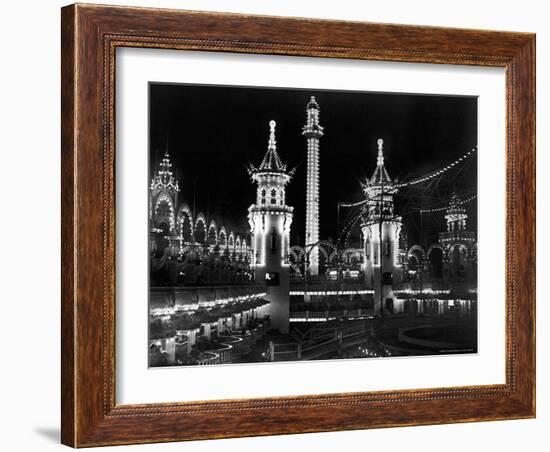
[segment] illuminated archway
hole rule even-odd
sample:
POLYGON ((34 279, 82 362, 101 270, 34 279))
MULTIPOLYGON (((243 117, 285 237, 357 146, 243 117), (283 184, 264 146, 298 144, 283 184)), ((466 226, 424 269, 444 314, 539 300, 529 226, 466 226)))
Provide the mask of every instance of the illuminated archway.
POLYGON ((446 259, 446 254, 444 248, 439 244, 433 244, 428 250, 426 256, 427 261, 429 265, 430 272, 432 277, 437 278, 443 278, 443 265, 446 259))
POLYGON ((191 211, 187 204, 182 204, 178 210, 177 219, 178 232, 183 238, 184 242, 192 242, 193 238, 194 230, 193 219, 191 211))
POLYGON ((218 244, 223 247, 227 245, 227 234, 226 230, 224 226, 221 226, 218 235, 218 244))
POLYGON ((205 244, 206 240, 206 236, 207 232, 206 227, 206 220, 205 216, 201 213, 200 212, 197 216, 195 223, 195 241, 202 244, 205 244))
POLYGON ((175 228, 175 210, 171 196, 166 192, 161 192, 158 196, 155 203, 154 212, 154 221, 156 225, 166 222, 169 226, 172 232, 175 228))
POLYGON ((312 250, 317 249, 319 253, 319 273, 322 273, 326 271, 329 265, 329 255, 332 250, 336 250, 336 246, 328 241, 320 241, 316 243, 305 247, 305 264, 307 265, 309 262, 309 258, 311 254, 312 250))
POLYGON ((454 242, 447 246, 447 255, 450 263, 454 263, 458 257, 462 261, 466 261, 469 257, 470 253, 468 247, 463 243, 458 242, 454 242))
POLYGON ((217 228, 216 224, 214 220, 211 220, 208 229, 207 245, 216 245, 218 241, 217 232, 217 228))
POLYGON ((424 266, 426 262, 426 254, 423 248, 419 245, 414 245, 409 248, 406 254, 405 259, 405 267, 409 273, 409 274, 413 275, 421 272, 424 270, 424 266))
POLYGON ((449 275, 452 278, 463 278, 466 274, 466 264, 468 260, 469 256, 469 249, 464 243, 455 242, 450 244, 447 248, 448 263, 449 275))
POLYGON ((290 266, 291 271, 294 275, 292 276, 300 276, 303 274, 304 270, 305 256, 305 252, 303 248, 299 246, 292 246, 289 250, 288 258, 290 266))
POLYGON ((425 260, 426 254, 422 246, 418 245, 414 245, 409 248, 409 249, 407 253, 407 257, 408 257, 413 254, 416 255, 416 256, 420 263, 423 263, 425 260))

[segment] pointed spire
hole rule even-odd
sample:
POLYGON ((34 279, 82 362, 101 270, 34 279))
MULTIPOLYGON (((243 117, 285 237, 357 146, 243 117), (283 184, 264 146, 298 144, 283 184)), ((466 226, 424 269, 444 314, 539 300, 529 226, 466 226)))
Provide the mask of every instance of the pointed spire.
POLYGON ((308 101, 307 109, 311 109, 315 108, 315 109, 319 110, 319 106, 316 100, 315 96, 311 96, 309 103, 308 101))
POLYGON ((273 119, 269 122, 270 130, 270 135, 268 145, 268 149, 276 150, 276 142, 275 133, 276 123, 273 119))
POLYGON ((263 171, 286 171, 286 165, 283 164, 277 152, 277 145, 275 133, 276 123, 273 119, 269 122, 270 130, 270 134, 268 144, 268 149, 258 169, 258 170, 263 171))
POLYGON ((306 110, 307 114, 306 123, 303 127, 302 135, 306 136, 308 138, 319 138, 323 136, 324 132, 323 128, 319 122, 319 117, 320 109, 315 97, 316 96, 311 96, 310 100, 307 105, 306 110))
POLYGON ((377 162, 377 166, 383 166, 384 164, 383 145, 383 140, 384 139, 380 138, 377 140, 378 148, 378 153, 377 162))
POLYGON ((160 170, 158 174, 166 176, 172 176, 171 166, 172 166, 170 159, 169 152, 169 148, 168 144, 169 140, 169 131, 167 131, 165 146, 165 151, 163 157, 163 158, 159 166, 160 166, 160 170))
POLYGON ((392 181, 384 165, 384 161, 383 146, 384 142, 382 138, 377 139, 378 150, 377 161, 377 166, 372 176, 368 182, 370 185, 391 184, 392 181))
POLYGON ((172 166, 170 159, 168 148, 168 135, 167 137, 164 155, 162 160, 159 165, 158 169, 155 171, 151 182, 150 189, 171 190, 178 192, 180 192, 179 183, 174 174, 171 168, 172 166))

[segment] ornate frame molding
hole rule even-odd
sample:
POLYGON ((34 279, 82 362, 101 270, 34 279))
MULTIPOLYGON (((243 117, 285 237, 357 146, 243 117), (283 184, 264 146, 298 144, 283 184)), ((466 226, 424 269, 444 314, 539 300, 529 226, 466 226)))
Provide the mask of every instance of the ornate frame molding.
POLYGON ((77 4, 62 8, 62 410, 62 443, 75 447, 354 429, 533 417, 535 413, 535 36, 531 34, 256 16, 85 5, 77 4), (269 54, 504 67, 506 71, 507 132, 506 297, 506 384, 499 385, 218 401, 119 406, 115 402, 115 134, 115 109, 114 100, 116 53, 117 47, 140 47, 269 54))

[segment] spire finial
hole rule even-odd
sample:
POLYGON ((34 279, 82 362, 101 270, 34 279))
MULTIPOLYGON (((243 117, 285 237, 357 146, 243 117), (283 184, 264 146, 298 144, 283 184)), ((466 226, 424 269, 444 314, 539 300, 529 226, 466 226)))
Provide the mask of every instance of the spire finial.
MULTIPOLYGON (((269 123, 270 129, 270 133, 267 152, 264 157, 258 169, 264 171, 268 170, 281 171, 286 171, 286 166, 281 161, 279 156, 277 152, 277 145, 276 141, 275 134, 276 121, 272 120, 269 123)), ((257 170, 253 168, 253 171, 257 170)))
POLYGON ((165 148, 164 157, 169 157, 169 145, 170 129, 167 129, 166 134, 165 144, 165 148))
POLYGON ((269 123, 270 129, 270 134, 268 146, 268 149, 276 149, 276 140, 275 135, 276 121, 272 119, 269 123))
POLYGON ((381 138, 380 137, 377 141, 378 146, 378 150, 377 165, 379 166, 383 166, 384 164, 383 145, 383 139, 381 138))
POLYGON ((169 133, 167 132, 166 138, 164 155, 157 169, 155 169, 150 189, 172 190, 176 192, 180 192, 179 186, 179 182, 171 168, 172 168, 172 164, 170 160, 169 151, 169 133))
POLYGON ((311 95, 310 100, 307 105, 307 109, 315 109, 319 110, 319 106, 316 100, 315 96, 312 96, 311 95))

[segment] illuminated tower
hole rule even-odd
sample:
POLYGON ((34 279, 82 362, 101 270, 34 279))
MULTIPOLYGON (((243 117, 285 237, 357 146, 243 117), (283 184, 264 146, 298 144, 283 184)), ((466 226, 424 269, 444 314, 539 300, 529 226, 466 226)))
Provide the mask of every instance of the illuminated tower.
MULTIPOLYGON (((307 138, 307 183, 306 206, 306 227, 305 240, 306 250, 308 250, 308 245, 315 245, 319 240, 319 142, 324 133, 323 128, 319 123, 319 114, 320 110, 315 98, 312 96, 307 106, 307 121, 303 128, 302 134, 307 138)), ((319 269, 319 255, 318 246, 310 250, 309 259, 309 271, 311 275, 318 275, 319 269)))
POLYGON ((475 250, 476 237, 474 231, 467 231, 467 220, 468 216, 461 200, 456 194, 452 194, 445 216, 447 224, 447 231, 439 233, 439 242, 446 251, 446 256, 444 256, 444 274, 447 279, 456 280, 463 280, 476 274, 477 258, 475 250))
POLYGON ((165 233, 175 234, 175 220, 176 210, 178 203, 179 184, 172 171, 172 166, 169 155, 167 148, 158 169, 154 174, 150 186, 149 192, 150 196, 149 215, 150 219, 155 227, 163 229, 165 233))
POLYGON ((457 237, 461 235, 460 232, 466 230, 466 224, 467 216, 465 208, 461 206, 461 201, 456 194, 453 194, 450 200, 448 210, 447 208, 445 218, 447 222, 447 232, 454 232, 457 237))
POLYGON ((398 190, 384 166, 383 139, 377 139, 378 149, 377 166, 371 178, 366 180, 363 186, 364 193, 367 198, 363 209, 362 226, 365 258, 364 265, 365 279, 367 286, 375 289, 374 302, 375 314, 380 314, 383 305, 385 312, 399 312, 402 308, 398 303, 393 294, 393 282, 401 273, 401 265, 399 261, 399 240, 402 223, 401 217, 395 215, 393 197, 398 190))
POLYGON ((253 259, 252 264, 257 282, 265 281, 267 288, 267 298, 270 302, 270 311, 271 327, 277 329, 282 333, 288 333, 289 325, 289 267, 288 258, 290 234, 290 229, 293 217, 293 208, 286 205, 285 200, 285 186, 292 179, 293 171, 287 171, 286 165, 282 163, 277 151, 275 135, 276 122, 272 120, 270 124, 270 134, 267 153, 258 167, 251 165, 249 170, 252 180, 257 183, 257 190, 256 203, 250 206, 248 217, 252 235, 253 259))

